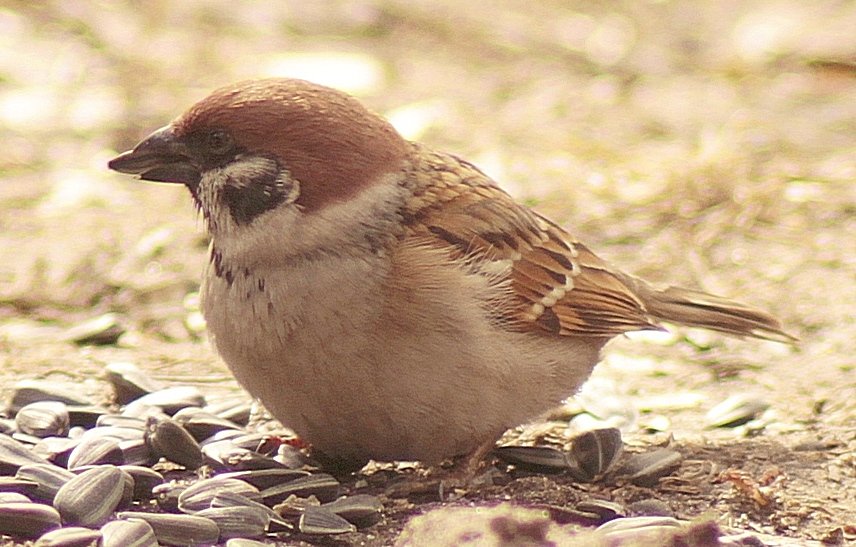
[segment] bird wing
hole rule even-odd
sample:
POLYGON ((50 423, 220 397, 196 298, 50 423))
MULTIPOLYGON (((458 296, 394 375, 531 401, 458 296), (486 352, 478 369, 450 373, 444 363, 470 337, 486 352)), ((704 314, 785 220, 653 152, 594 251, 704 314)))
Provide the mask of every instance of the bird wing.
POLYGON ((469 163, 449 155, 425 153, 409 180, 414 180, 413 197, 403 211, 410 236, 421 238, 433 245, 447 250, 452 258, 465 261, 474 271, 487 275, 500 275, 510 280, 509 301, 495 307, 499 322, 519 331, 545 332, 557 335, 611 337, 628 331, 659 328, 647 312, 642 301, 605 262, 560 227, 516 202, 488 177, 469 163))

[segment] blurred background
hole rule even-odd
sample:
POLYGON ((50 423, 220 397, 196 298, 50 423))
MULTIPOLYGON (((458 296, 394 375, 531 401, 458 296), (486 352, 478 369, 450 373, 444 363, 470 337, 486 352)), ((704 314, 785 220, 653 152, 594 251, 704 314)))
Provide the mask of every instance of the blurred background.
MULTIPOLYGON (((132 361, 159 379, 230 391, 238 388, 207 343, 197 293, 208 240, 183 187, 142 183, 106 170, 106 162, 219 86, 245 78, 296 76, 347 90, 390 119, 403 134, 474 161, 517 198, 559 222, 606 259, 647 279, 701 288, 770 309, 801 342, 798 346, 736 339, 680 328, 669 334, 635 334, 614 341, 577 402, 593 415, 592 406, 613 406, 626 435, 673 434, 690 465, 719 458, 724 467, 752 460, 784 466, 790 493, 821 501, 796 502, 790 517, 778 519, 776 530, 819 539, 856 504, 856 442, 852 430, 856 411, 856 2, 842 0, 504 1, 417 0, 261 1, 0 1, 0 398, 24 377, 70 381, 97 400, 107 398, 101 375, 106 362, 132 361), (764 418, 754 426, 708 430, 706 412, 735 394, 764 418), (810 447, 811 465, 781 459, 792 453, 774 442, 810 447), (730 444, 710 448, 710 438, 730 444)), ((719 489, 718 499, 688 494, 680 514, 693 516, 717 507, 724 516, 731 510, 729 490, 719 489)), ((739 506, 731 516, 746 521, 739 506)))
POLYGON ((231 379, 207 346, 195 294, 205 257, 206 237, 183 188, 141 183, 108 171, 105 163, 218 86, 242 79, 269 76, 299 76, 348 91, 390 119, 404 135, 471 159, 517 198, 553 218, 610 261, 651 280, 698 287, 771 309, 802 342, 798 348, 682 330, 667 336, 639 336, 614 342, 596 376, 614 380, 618 390, 641 401, 677 392, 698 393, 688 412, 670 416, 674 431, 697 432, 699 413, 733 392, 750 392, 764 398, 790 427, 841 427, 856 416, 856 319, 856 3, 849 1, 473 1, 444 0, 27 2, 3 0, 0 11, 0 386, 30 376, 68 375, 91 388, 105 361, 131 360, 160 376, 230 386, 231 379), (72 346, 68 339, 108 342, 72 346))

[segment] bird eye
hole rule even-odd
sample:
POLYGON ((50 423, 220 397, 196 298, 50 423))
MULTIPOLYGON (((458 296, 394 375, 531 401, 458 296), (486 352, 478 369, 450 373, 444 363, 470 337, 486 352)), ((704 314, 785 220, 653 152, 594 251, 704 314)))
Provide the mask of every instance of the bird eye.
POLYGON ((217 129, 211 131, 206 138, 206 147, 211 154, 218 155, 224 154, 232 148, 232 140, 230 135, 226 132, 222 130, 217 129))

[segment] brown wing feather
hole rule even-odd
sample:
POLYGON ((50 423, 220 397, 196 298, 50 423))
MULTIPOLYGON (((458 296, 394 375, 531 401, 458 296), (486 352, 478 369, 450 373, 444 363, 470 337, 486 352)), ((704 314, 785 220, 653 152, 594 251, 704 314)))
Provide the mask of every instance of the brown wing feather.
POLYGON ((414 195, 405 212, 412 235, 429 239, 448 249, 453 257, 470 259, 476 270, 493 276, 498 271, 510 271, 512 302, 498 307, 499 313, 511 315, 501 318, 502 323, 519 330, 547 332, 570 336, 614 336, 628 331, 656 328, 640 299, 593 253, 558 226, 515 202, 489 178, 471 165, 450 156, 426 153, 422 164, 416 166, 414 195))

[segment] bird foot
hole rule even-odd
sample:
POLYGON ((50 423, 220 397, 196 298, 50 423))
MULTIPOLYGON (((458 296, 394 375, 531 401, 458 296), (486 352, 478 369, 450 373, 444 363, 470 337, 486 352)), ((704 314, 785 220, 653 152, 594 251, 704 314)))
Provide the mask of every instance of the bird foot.
POLYGON ((484 458, 496 444, 492 441, 478 447, 470 453, 456 460, 450 469, 439 467, 432 468, 426 474, 409 477, 402 482, 390 486, 387 490, 387 494, 391 497, 437 496, 440 501, 451 501, 459 499, 468 493, 495 484, 495 479, 501 472, 491 465, 486 465, 484 458))

